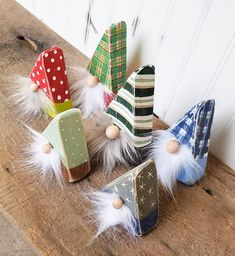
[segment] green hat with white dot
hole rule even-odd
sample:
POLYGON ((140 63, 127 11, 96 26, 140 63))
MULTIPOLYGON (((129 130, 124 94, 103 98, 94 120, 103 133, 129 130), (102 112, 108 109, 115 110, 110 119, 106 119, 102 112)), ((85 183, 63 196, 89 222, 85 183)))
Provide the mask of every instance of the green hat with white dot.
POLYGON ((78 180, 84 177, 89 171, 90 167, 89 163, 89 159, 87 147, 81 113, 79 109, 71 109, 64 112, 60 113, 55 117, 44 131, 42 136, 46 137, 49 142, 53 147, 56 152, 60 155, 62 162, 64 166, 63 175, 68 181, 73 181, 78 180))

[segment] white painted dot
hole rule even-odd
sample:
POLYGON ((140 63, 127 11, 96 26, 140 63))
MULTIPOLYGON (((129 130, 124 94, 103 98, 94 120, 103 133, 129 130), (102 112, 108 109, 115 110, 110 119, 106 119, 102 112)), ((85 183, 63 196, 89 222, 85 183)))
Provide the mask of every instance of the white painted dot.
POLYGON ((61 61, 63 58, 61 55, 60 57, 61 61))
POLYGON ((81 156, 83 156, 82 152, 80 155, 81 156))
POLYGON ((73 136, 72 139, 73 140, 76 138, 73 136))
POLYGON ((76 120, 77 123, 79 120, 76 120))
POLYGON ((57 54, 57 50, 54 50, 54 54, 57 54))
POLYGON ((64 102, 68 101, 67 97, 64 101, 64 102))
POLYGON ((39 70, 43 70, 42 66, 38 67, 41 69, 39 70))
POLYGON ((44 91, 47 92, 47 88, 44 88, 44 91))
POLYGON ((37 73, 38 76, 40 74, 38 70, 37 73))
POLYGON ((40 85, 40 82, 38 80, 36 81, 37 85, 40 85))
POLYGON ((56 80, 56 76, 53 76, 52 79, 55 80, 56 80))
POLYGON ((51 58, 51 59, 52 64, 55 60, 54 58, 51 58))
POLYGON ((66 90, 65 92, 66 96, 68 94, 68 90, 66 90))
POLYGON ((45 79, 42 79, 42 82, 45 83, 45 79))
POLYGON ((62 123, 63 123, 63 120, 59 121, 62 123))
POLYGON ((46 52, 45 57, 48 57, 48 53, 47 54, 46 52))
POLYGON ((54 87, 50 90, 53 92, 55 92, 55 88, 54 87))
POLYGON ((64 74, 67 75, 67 71, 65 69, 64 74))
POLYGON ((78 132, 79 131, 82 129, 78 128, 78 132))
POLYGON ((47 70, 47 71, 49 74, 51 70, 50 69, 49 67, 47 70))
POLYGON ((73 151, 71 154, 74 155, 73 151))
POLYGON ((65 138, 64 141, 67 142, 67 138, 65 138))
POLYGON ((63 80, 62 81, 61 79, 60 84, 63 85, 63 80))
POLYGON ((57 68, 57 71, 60 71, 61 69, 59 65, 57 68))
POLYGON ((36 74, 32 73, 32 76, 35 77, 35 75, 36 74))
POLYGON ((61 100, 62 97, 59 95, 57 97, 58 100, 61 100))
POLYGON ((61 130, 64 131, 64 129, 61 130))

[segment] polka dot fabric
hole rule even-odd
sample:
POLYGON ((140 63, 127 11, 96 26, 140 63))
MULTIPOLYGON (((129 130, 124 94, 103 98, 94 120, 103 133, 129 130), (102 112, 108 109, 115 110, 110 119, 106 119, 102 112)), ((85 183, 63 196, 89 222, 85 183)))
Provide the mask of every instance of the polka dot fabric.
POLYGON ((63 53, 61 48, 56 47, 48 49, 41 53, 38 58, 36 62, 34 67, 29 76, 32 81, 39 86, 41 90, 43 90, 46 95, 55 103, 62 103, 67 101, 71 99, 66 70, 63 53))

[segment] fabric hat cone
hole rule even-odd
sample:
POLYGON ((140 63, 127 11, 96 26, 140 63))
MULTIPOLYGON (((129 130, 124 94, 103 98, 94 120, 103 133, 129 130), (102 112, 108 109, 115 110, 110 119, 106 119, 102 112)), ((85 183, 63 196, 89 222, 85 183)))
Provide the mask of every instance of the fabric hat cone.
POLYGON ((200 179, 201 179, 205 172, 207 161, 211 130, 213 120, 215 104, 215 100, 207 100, 199 103, 189 110, 178 122, 173 125, 166 131, 157 131, 155 139, 152 148, 151 157, 156 160, 156 163, 158 171, 158 175, 161 181, 166 188, 171 192, 173 186, 177 179, 183 183, 189 185, 193 184, 200 179))
POLYGON ((80 71, 80 81, 72 86, 74 91, 75 105, 78 105, 85 118, 94 113, 105 110, 115 95, 122 86, 126 79, 126 37, 127 33, 126 28, 126 23, 122 21, 116 24, 112 24, 109 29, 106 30, 101 39, 87 68, 88 72, 87 73, 80 71))
POLYGON ((41 53, 38 58, 34 67, 31 72, 29 76, 33 83, 39 86, 39 87, 46 95, 50 101, 50 107, 44 106, 44 110, 53 118, 57 114, 66 110, 72 108, 72 103, 68 81, 67 76, 63 53, 61 48, 56 47, 48 49, 41 53))
POLYGON ((111 118, 114 124, 118 126, 121 129, 125 130, 130 138, 134 146, 137 148, 143 147, 151 143, 152 139, 153 115, 154 92, 155 78, 155 68, 151 65, 141 67, 131 74, 131 75, 120 90, 114 100, 110 104, 106 111, 106 112, 111 118))
POLYGON ((122 21, 116 24, 112 24, 109 29, 107 29, 102 37, 90 62, 88 66, 88 71, 94 76, 110 91, 116 94, 122 86, 126 79, 126 22, 122 21))
POLYGON ((92 131, 87 132, 87 139, 89 150, 91 160, 97 164, 100 164, 102 169, 109 174, 114 169, 117 164, 127 166, 138 163, 142 160, 143 156, 139 153, 145 146, 149 145, 152 141, 153 113, 154 92, 155 78, 155 68, 151 65, 145 65, 134 71, 121 88, 104 113, 98 114, 94 117, 94 125, 88 128, 92 131))
POLYGON ((94 215, 97 219, 98 229, 96 236, 97 237, 106 230, 107 230, 116 225, 120 225, 127 230, 133 236, 139 235, 138 236, 145 234, 154 228, 157 224, 159 208, 157 174, 154 161, 149 160, 129 171, 107 185, 99 192, 92 192, 90 195, 91 202, 94 207, 94 215))
POLYGON ((69 182, 73 182, 81 179, 86 176, 90 169, 89 158, 81 114, 80 110, 73 108, 58 114, 41 134, 30 128, 33 135, 33 142, 28 149, 29 161, 30 165, 36 166, 43 174, 54 173, 58 181, 62 177, 69 182))

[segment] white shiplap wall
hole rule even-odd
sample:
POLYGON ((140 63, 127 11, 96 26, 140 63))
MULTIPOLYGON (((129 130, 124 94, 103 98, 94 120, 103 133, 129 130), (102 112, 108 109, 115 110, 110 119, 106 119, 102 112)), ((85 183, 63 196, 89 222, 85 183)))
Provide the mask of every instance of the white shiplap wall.
POLYGON ((91 57, 105 29, 112 23, 125 20, 128 27, 128 73, 132 72, 135 68, 143 64, 152 64, 156 65, 157 83, 155 101, 155 113, 168 124, 173 123, 194 104, 203 99, 216 98, 216 110, 212 134, 211 151, 229 166, 235 169, 235 61, 235 0, 123 0, 36 0, 18 0, 22 5, 68 41, 88 56, 91 57))

